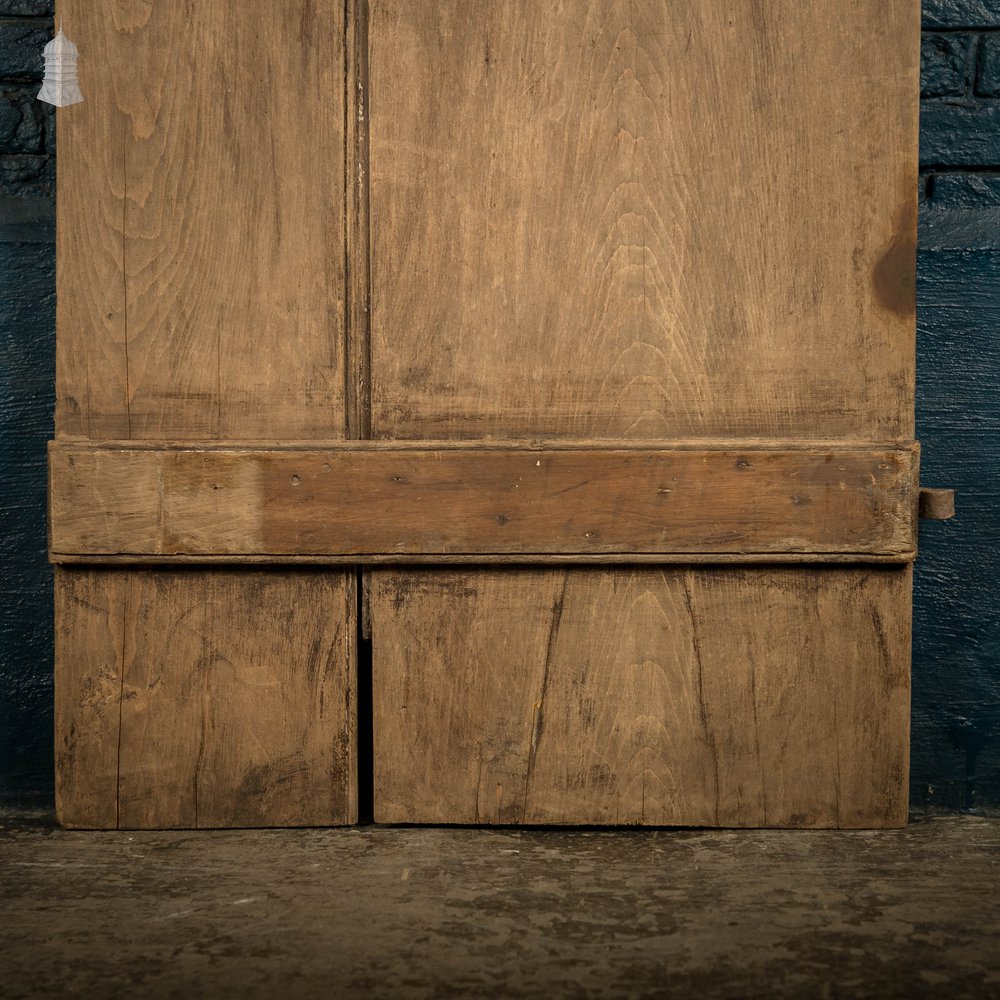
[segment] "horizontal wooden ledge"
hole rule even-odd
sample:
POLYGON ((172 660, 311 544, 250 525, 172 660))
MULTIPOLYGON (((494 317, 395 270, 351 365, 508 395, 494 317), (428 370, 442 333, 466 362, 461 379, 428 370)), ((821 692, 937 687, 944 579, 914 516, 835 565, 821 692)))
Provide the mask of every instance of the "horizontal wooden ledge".
POLYGON ((479 554, 369 554, 364 556, 312 554, 288 555, 263 553, 251 555, 159 555, 122 553, 113 555, 88 555, 53 553, 50 561, 63 566, 101 566, 105 567, 168 566, 296 566, 313 568, 362 565, 366 566, 400 568, 415 566, 461 566, 490 567, 543 565, 549 567, 628 565, 682 565, 686 566, 737 565, 745 567, 780 565, 784 566, 826 564, 865 566, 870 565, 898 566, 914 561, 916 553, 890 554, 825 553, 821 555, 813 553, 654 553, 554 555, 550 553, 479 554))
POLYGON ((118 451, 184 451, 244 453, 248 451, 286 452, 338 451, 390 451, 394 452, 457 451, 467 452, 504 451, 636 451, 640 452, 745 450, 756 451, 864 452, 887 450, 913 450, 917 442, 879 441, 840 438, 833 440, 743 437, 722 439, 714 438, 673 439, 567 438, 507 439, 440 439, 262 440, 169 440, 149 439, 103 440, 68 435, 49 442, 50 447, 71 447, 85 450, 118 451))
POLYGON ((521 443, 329 442, 291 445, 56 441, 50 443, 50 556, 56 563, 394 563, 907 562, 915 556, 918 486, 917 444, 797 442, 521 443))

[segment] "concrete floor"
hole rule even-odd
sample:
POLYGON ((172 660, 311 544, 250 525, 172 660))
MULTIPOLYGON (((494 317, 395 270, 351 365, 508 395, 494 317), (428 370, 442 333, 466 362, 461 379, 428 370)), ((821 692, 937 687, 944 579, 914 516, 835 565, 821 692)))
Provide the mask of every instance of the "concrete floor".
POLYGON ((848 997, 917 998, 1000 997, 1000 821, 958 817, 924 820, 896 833, 651 831, 638 832, 364 828, 348 830, 116 833, 65 832, 44 818, 0 814, 0 997, 375 997, 848 997))

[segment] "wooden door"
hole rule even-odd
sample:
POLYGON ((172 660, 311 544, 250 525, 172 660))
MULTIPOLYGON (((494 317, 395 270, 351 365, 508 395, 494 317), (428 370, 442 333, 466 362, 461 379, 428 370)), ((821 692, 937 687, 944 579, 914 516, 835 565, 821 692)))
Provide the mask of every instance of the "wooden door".
MULTIPOLYGON (((60 0, 58 14, 79 48, 85 99, 77 115, 59 115, 57 270, 57 443, 344 439, 345 433, 344 7, 336 0, 241 4, 60 0)), ((356 818, 354 573, 237 566, 206 570, 151 567, 131 535, 122 549, 129 568, 90 565, 59 568, 56 575, 57 808, 63 822, 73 826, 176 827, 351 823, 356 818)), ((135 519, 115 509, 101 479, 97 504, 101 519, 129 528, 135 519)), ((129 481, 129 493, 160 503, 160 484, 139 477, 129 481)))
POLYGON ((57 570, 59 814, 69 825, 124 826, 337 823, 356 819, 356 591, 373 660, 374 818, 386 822, 894 826, 906 821, 911 563, 915 547, 917 452, 913 439, 914 275, 919 7, 914 0, 666 4, 658 0, 573 0, 552 4, 405 0, 216 5, 62 0, 67 32, 78 42, 87 102, 60 114, 59 403, 52 457, 52 552, 57 570))

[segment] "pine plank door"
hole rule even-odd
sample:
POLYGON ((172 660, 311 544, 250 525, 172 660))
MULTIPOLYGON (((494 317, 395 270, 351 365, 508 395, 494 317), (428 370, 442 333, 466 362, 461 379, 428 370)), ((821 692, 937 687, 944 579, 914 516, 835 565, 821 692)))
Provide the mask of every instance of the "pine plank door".
MULTIPOLYGON (((919 14, 917 0, 701 0, 569 0, 548 4, 478 0, 370 0, 363 26, 362 94, 371 262, 369 327, 370 435, 375 441, 513 442, 523 453, 487 515, 513 537, 533 521, 531 497, 560 495, 549 528, 575 539, 578 554, 546 566, 492 565, 376 568, 367 573, 373 660, 375 817, 391 823, 643 824, 823 827, 895 827, 907 819, 911 551, 884 545, 862 553, 836 504, 850 484, 842 449, 913 448, 914 280, 919 14), (648 485, 636 473, 607 501, 584 469, 556 489, 552 445, 600 449, 675 448, 694 456, 691 478, 664 473, 648 485), (701 539, 686 550, 601 561, 602 530, 649 514, 665 532, 690 515, 701 539), (754 484, 770 477, 767 454, 797 448, 802 464, 775 479, 775 506, 765 503, 754 484), (838 540, 822 548, 793 527, 803 517, 828 524, 838 540), (771 517, 787 526, 776 545, 762 545, 754 532, 771 517), (834 476, 820 497, 801 489, 823 467, 834 476), (722 494, 734 499, 738 525, 719 513, 722 494), (595 528, 594 506, 614 514, 595 528)), ((884 461, 872 459, 869 481, 858 487, 874 524, 884 461)))
MULTIPOLYGON (((59 113, 58 220, 57 447, 73 444, 106 450, 114 443, 337 440, 348 434, 345 397, 345 10, 341 0, 229 3, 178 3, 142 0, 58 0, 58 17, 79 48, 85 103, 59 113)), ((130 534, 115 565, 58 565, 56 572, 56 754, 58 815, 65 825, 104 828, 346 824, 356 819, 355 574, 346 568, 151 566, 130 534)), ((134 525, 134 517, 116 510, 103 478, 94 501, 101 523, 134 525)), ((128 475, 129 493, 163 511, 164 483, 128 475)), ((239 490, 204 480, 183 484, 182 496, 239 497, 239 490)), ((64 481, 52 473, 53 497, 64 481)))
POLYGON ((105 828, 330 825, 357 821, 359 780, 372 787, 378 822, 849 827, 895 826, 906 821, 911 561, 915 558, 918 466, 913 424, 918 15, 916 0, 706 0, 686 4, 647 0, 295 0, 227 5, 159 0, 60 0, 58 12, 79 49, 84 103, 59 111, 57 436, 50 449, 50 554, 56 568, 56 805, 64 825, 105 828), (358 633, 371 639, 372 697, 359 698, 358 633), (373 733, 373 771, 359 774, 359 728, 373 733))

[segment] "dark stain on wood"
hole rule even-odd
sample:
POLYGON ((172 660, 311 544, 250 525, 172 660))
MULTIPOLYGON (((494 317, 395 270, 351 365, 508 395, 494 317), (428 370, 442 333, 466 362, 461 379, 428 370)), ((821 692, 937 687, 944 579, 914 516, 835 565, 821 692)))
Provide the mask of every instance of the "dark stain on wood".
POLYGON ((908 319, 915 316, 916 300, 917 201, 915 191, 908 190, 902 203, 893 216, 893 236, 885 252, 872 272, 872 287, 878 301, 886 309, 901 318, 908 319))

